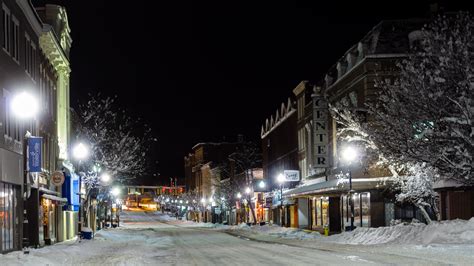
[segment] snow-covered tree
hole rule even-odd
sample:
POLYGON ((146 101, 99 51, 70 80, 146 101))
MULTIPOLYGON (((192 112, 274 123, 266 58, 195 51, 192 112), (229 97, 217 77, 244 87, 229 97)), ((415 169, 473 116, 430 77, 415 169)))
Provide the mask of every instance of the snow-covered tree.
MULTIPOLYGON (((345 143, 350 143, 358 148, 365 156, 363 162, 368 167, 374 166, 388 169, 391 175, 393 184, 389 187, 396 193, 396 199, 401 203, 409 203, 414 205, 419 208, 423 216, 428 223, 432 221, 427 209, 430 209, 437 217, 439 213, 436 204, 436 194, 433 189, 434 181, 437 175, 434 169, 423 164, 415 163, 411 163, 401 160, 388 159, 385 154, 390 152, 380 148, 370 135, 373 131, 370 123, 367 122, 367 109, 352 106, 347 99, 342 99, 338 104, 329 106, 333 118, 337 123, 337 136, 339 141, 345 143)), ((337 175, 347 178, 343 173, 337 175)))
POLYGON ((86 169, 92 170, 92 165, 99 165, 103 171, 107 171, 113 178, 115 182, 121 182, 142 175, 146 173, 146 155, 152 141, 156 141, 151 134, 151 128, 138 118, 136 119, 129 115, 126 110, 119 108, 115 103, 117 98, 103 97, 100 95, 91 95, 90 99, 87 103, 80 105, 78 111, 75 115, 75 125, 77 139, 88 143, 90 151, 86 169))
POLYGON ((415 164, 422 163, 434 168, 443 179, 454 179, 466 185, 474 185, 473 169, 474 165, 474 127, 472 122, 474 117, 474 76, 473 69, 474 45, 473 32, 474 24, 471 16, 466 13, 459 13, 455 16, 440 16, 420 31, 417 39, 413 40, 413 46, 414 52, 409 55, 407 59, 399 64, 400 72, 396 79, 380 81, 377 85, 380 89, 379 100, 369 105, 369 111, 373 116, 371 138, 390 160, 397 161, 401 160, 415 164))
POLYGON ((104 97, 99 94, 97 95, 90 95, 90 100, 79 106, 78 112, 73 112, 74 127, 77 140, 88 143, 89 149, 89 158, 81 163, 80 169, 78 169, 86 188, 85 202, 84 202, 86 217, 90 209, 90 201, 92 194, 98 195, 103 193, 107 194, 109 188, 102 186, 100 174, 105 172, 112 178, 112 182, 117 183, 122 183, 127 180, 137 177, 146 173, 146 155, 151 141, 155 141, 151 134, 151 129, 145 124, 141 124, 140 119, 134 120, 125 110, 118 108, 115 104, 116 98, 104 97))

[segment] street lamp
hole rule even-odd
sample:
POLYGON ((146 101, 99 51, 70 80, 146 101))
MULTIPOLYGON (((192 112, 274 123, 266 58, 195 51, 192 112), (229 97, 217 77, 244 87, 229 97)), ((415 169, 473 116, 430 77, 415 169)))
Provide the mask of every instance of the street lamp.
POLYGON ((87 146, 82 143, 78 143, 73 149, 73 157, 78 160, 79 181, 79 194, 78 192, 79 200, 79 209, 78 218, 80 226, 79 227, 79 231, 80 233, 82 227, 83 221, 82 222, 83 217, 82 212, 83 212, 82 201, 82 195, 81 197, 82 189, 82 176, 80 173, 81 162, 88 157, 89 152, 87 146))
POLYGON ((283 226, 283 200, 282 193, 283 183, 284 183, 286 178, 285 177, 281 172, 277 177, 277 181, 280 185, 280 206, 281 210, 280 217, 281 226, 283 226))
MULTIPOLYGON (((24 91, 13 97, 10 103, 11 110, 15 117, 22 119, 29 119, 34 118, 38 111, 39 105, 37 100, 34 96, 24 91)), ((28 143, 28 139, 31 134, 26 130, 23 140, 23 182, 23 228, 24 235, 23 236, 23 247, 28 246, 29 235, 28 233, 29 229, 27 213, 27 206, 26 202, 29 196, 27 191, 28 183, 28 172, 29 170, 27 148, 28 143)))
POLYGON ((259 188, 264 189, 266 185, 264 181, 262 179, 259 183, 259 188))
POLYGON ((121 193, 119 188, 118 187, 114 187, 113 189, 112 187, 111 194, 116 197, 121 193))
POLYGON ((104 173, 100 176, 100 180, 105 183, 109 182, 111 178, 109 174, 105 173, 104 173))
POLYGON ((246 187, 245 192, 246 194, 250 194, 251 190, 249 187, 246 187))
POLYGON ((239 200, 242 196, 240 192, 237 193, 237 197, 239 200))
MULTIPOLYGON (((352 179, 351 170, 349 166, 348 168, 349 178, 349 199, 351 214, 351 221, 350 230, 351 232, 354 228, 354 211, 355 213, 354 206, 354 202, 353 195, 354 191, 352 188, 352 179)), ((349 146, 342 151, 342 159, 350 166, 350 165, 357 157, 357 152, 353 147, 349 146)))

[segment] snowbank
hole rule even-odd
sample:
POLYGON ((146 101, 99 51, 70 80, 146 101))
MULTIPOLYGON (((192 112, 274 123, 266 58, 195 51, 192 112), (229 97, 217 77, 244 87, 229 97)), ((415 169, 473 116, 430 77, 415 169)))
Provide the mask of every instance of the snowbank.
POLYGON ((421 244, 425 245, 432 244, 474 244, 474 217, 468 221, 464 220, 456 220, 436 222, 426 225, 421 223, 401 224, 389 227, 369 228, 358 228, 351 232, 346 232, 328 237, 325 241, 347 244, 362 244, 367 245, 391 243, 396 244, 421 244))

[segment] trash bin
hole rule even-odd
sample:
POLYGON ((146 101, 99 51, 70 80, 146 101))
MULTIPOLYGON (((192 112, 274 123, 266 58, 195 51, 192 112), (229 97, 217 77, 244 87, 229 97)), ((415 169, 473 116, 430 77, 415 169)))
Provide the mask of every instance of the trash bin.
POLYGON ((81 231, 81 235, 83 239, 92 239, 92 236, 93 232, 90 228, 86 227, 83 227, 81 231))

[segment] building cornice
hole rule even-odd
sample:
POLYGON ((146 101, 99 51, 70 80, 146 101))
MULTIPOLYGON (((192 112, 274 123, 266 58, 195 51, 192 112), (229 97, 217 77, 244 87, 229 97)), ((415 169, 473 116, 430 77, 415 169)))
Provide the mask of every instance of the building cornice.
POLYGON ((68 58, 66 56, 63 49, 59 43, 56 35, 53 31, 50 25, 44 24, 43 31, 40 37, 40 46, 42 50, 49 60, 54 67, 56 71, 60 72, 64 72, 67 76, 71 71, 68 58))
POLYGON ((38 36, 40 36, 42 32, 42 23, 32 5, 30 1, 28 0, 16 0, 16 2, 25 15, 28 21, 32 28, 38 36))

